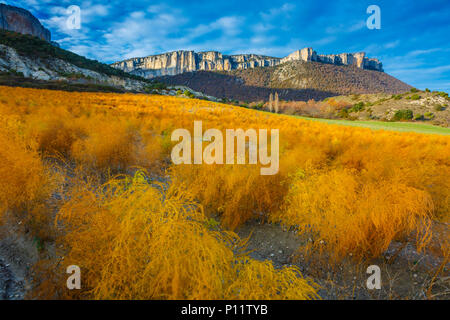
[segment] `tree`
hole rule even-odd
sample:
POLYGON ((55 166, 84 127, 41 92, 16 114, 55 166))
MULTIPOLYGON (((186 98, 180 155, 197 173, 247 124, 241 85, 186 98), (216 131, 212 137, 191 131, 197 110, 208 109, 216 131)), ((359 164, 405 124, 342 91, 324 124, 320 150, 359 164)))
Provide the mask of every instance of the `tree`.
POLYGON ((279 112, 279 97, 277 91, 275 94, 274 108, 274 112, 277 113, 279 112))
POLYGON ((269 112, 272 112, 273 106, 273 95, 271 92, 269 98, 269 103, 268 108, 269 106, 269 112))

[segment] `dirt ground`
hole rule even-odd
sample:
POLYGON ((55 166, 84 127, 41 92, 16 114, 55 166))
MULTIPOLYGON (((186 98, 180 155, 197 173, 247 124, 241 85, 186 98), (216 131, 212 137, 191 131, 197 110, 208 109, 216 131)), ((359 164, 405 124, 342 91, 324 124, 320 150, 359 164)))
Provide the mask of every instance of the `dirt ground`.
MULTIPOLYGON (((400 243, 393 243, 383 256, 378 259, 358 265, 349 260, 333 267, 308 261, 298 254, 298 248, 308 240, 298 237, 296 233, 274 224, 262 224, 257 221, 249 221, 236 232, 243 238, 250 236, 248 247, 251 257, 261 261, 271 260, 276 268, 292 265, 297 265, 304 276, 310 278, 320 285, 319 295, 324 299, 427 299, 450 299, 450 281, 448 264, 436 278, 433 282, 431 293, 427 298, 427 292, 437 271, 442 263, 442 259, 431 254, 418 253, 410 243, 404 246, 400 243), (369 265, 377 265, 381 268, 382 290, 368 290, 365 283, 370 275, 365 271, 369 265), (395 255, 395 259, 388 260, 395 255)), ((22 300, 31 287, 31 277, 30 270, 33 264, 38 261, 39 253, 33 239, 29 239, 23 236, 17 236, 12 227, 1 229, 3 236, 0 241, 0 300, 22 300)))
MULTIPOLYGON (((312 260, 307 260, 298 253, 298 248, 308 240, 299 238, 294 231, 290 231, 278 225, 268 224, 261 224, 256 221, 252 221, 240 228, 237 232, 241 237, 247 237, 252 234, 247 248, 251 251, 250 256, 259 260, 271 260, 275 267, 279 268, 284 266, 297 265, 305 277, 310 277, 321 286, 319 293, 322 299, 427 299, 427 292, 437 271, 442 263, 442 259, 431 254, 418 253, 410 242, 406 245, 396 242, 392 244, 382 257, 375 260, 358 265, 350 260, 344 262, 334 267, 327 265, 319 265, 312 260), (380 290, 367 290, 366 282, 370 275, 366 273, 369 265, 376 265, 380 267, 382 284, 380 290)), ((450 299, 450 289, 449 264, 443 270, 434 281, 429 298, 436 299, 450 299)))
POLYGON ((36 244, 30 239, 25 236, 18 236, 15 226, 7 225, 0 228, 0 300, 21 300, 25 298, 26 293, 31 287, 30 278, 31 280, 31 268, 38 260, 39 255, 36 244))

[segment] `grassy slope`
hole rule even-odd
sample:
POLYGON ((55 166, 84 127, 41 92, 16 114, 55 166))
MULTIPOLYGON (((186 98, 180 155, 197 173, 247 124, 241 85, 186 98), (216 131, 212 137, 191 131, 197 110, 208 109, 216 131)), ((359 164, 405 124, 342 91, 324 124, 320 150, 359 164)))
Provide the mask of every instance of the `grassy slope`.
POLYGON ((413 132, 429 134, 433 134, 450 135, 450 128, 444 128, 427 124, 404 122, 390 122, 368 121, 361 121, 339 120, 312 118, 298 116, 294 116, 294 117, 302 119, 322 122, 330 124, 342 125, 349 126, 364 127, 376 130, 386 130, 408 132, 413 132))
POLYGON ((340 66, 315 62, 291 61, 272 67, 261 67, 239 70, 216 72, 202 71, 179 74, 174 76, 168 76, 156 78, 170 85, 185 85, 193 89, 218 98, 226 98, 243 102, 268 101, 270 93, 278 92, 281 100, 294 101, 322 100, 328 97, 351 94, 375 93, 382 92, 392 94, 397 94, 411 90, 410 86, 395 78, 383 72, 365 70, 349 66, 340 66))
POLYGON ((86 58, 69 51, 54 46, 48 42, 32 36, 17 33, 4 30, 0 30, 0 44, 14 48, 19 54, 28 57, 39 58, 44 60, 57 58, 68 62, 81 68, 87 69, 110 76, 114 76, 148 82, 148 80, 122 71, 100 62, 86 58))

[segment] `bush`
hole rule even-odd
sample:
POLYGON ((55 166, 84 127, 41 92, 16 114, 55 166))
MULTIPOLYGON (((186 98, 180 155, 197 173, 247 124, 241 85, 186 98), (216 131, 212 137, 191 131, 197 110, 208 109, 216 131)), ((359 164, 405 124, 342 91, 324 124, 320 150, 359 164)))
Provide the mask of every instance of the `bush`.
MULTIPOLYGON (((50 280, 42 282, 35 292, 36 296, 67 298, 102 299, 178 299, 317 299, 316 285, 302 277, 297 267, 274 268, 271 262, 262 262, 251 259, 243 250, 245 243, 234 233, 211 230, 210 225, 200 206, 182 186, 165 185, 149 182, 149 177, 142 172, 137 172, 134 177, 126 176, 115 178, 97 189, 93 189, 88 186, 77 188, 68 202, 60 210, 57 221, 66 230, 58 244, 59 255, 64 256, 64 260, 56 258, 53 265, 42 265, 38 270, 50 272, 50 280), (64 270, 71 264, 79 265, 83 273, 83 289, 68 291, 64 284, 66 280, 64 270), (54 267, 63 269, 56 273, 54 267)), ((47 278, 41 275, 38 279, 47 278)))
POLYGON ((280 180, 281 174, 270 176, 261 176, 259 166, 245 165, 208 165, 204 164, 195 166, 185 165, 179 165, 172 168, 171 174, 174 178, 174 183, 182 183, 188 186, 191 193, 199 200, 208 212, 214 212, 220 215, 222 225, 227 228, 233 230, 240 226, 247 221, 257 216, 256 213, 262 214, 272 212, 279 206, 284 190, 280 180), (261 198, 261 194, 266 195, 261 198), (258 186, 257 190, 254 186, 258 186))
POLYGON ((254 103, 250 104, 250 107, 257 110, 262 110, 264 107, 264 102, 260 102, 258 103, 254 103))
POLYGON ((399 110, 395 112, 393 119, 395 121, 409 120, 413 119, 413 113, 411 110, 407 109, 405 110, 399 110))
POLYGON ((427 112, 423 115, 427 118, 430 119, 430 120, 435 118, 435 115, 431 112, 427 112))
POLYGON ((449 97, 448 93, 444 92, 440 92, 438 93, 441 97, 448 98, 449 98, 449 97))
POLYGON ((411 88, 410 92, 413 93, 415 93, 419 91, 419 90, 415 88, 411 88))
POLYGON ((421 96, 417 94, 415 94, 411 96, 411 100, 417 100, 421 99, 421 96))
POLYGON ((195 95, 191 92, 189 90, 185 90, 183 93, 186 97, 193 98, 195 98, 195 95))
POLYGON ((349 116, 349 109, 345 108, 341 109, 338 113, 338 116, 341 118, 348 118, 349 116))
POLYGON ((135 158, 136 132, 129 128, 119 122, 109 122, 97 127, 84 139, 77 140, 72 147, 71 153, 73 157, 80 165, 97 170, 105 170, 110 169, 114 172, 119 172, 126 169, 129 165, 133 165, 135 158))
POLYGON ((360 102, 356 104, 351 108, 350 107, 349 112, 359 112, 363 110, 364 110, 364 102, 360 102))
POLYGON ((362 179, 355 171, 338 169, 324 172, 320 171, 307 172, 294 178, 284 207, 272 218, 274 222, 280 222, 288 226, 293 226, 301 234, 310 236, 313 241, 306 244, 302 249, 308 254, 313 248, 315 252, 326 253, 330 260, 338 261, 351 255, 355 260, 377 257, 387 249, 392 241, 402 239, 410 234, 416 233, 418 248, 422 248, 429 240, 429 231, 430 217, 433 206, 431 198, 426 192, 394 181, 386 182, 362 179))
POLYGON ((434 108, 435 111, 441 111, 445 110, 445 107, 442 105, 435 105, 434 108))
POLYGON ((51 227, 49 210, 45 210, 45 200, 46 202, 52 193, 56 175, 50 175, 39 156, 36 146, 27 143, 21 138, 16 135, 15 130, 5 130, 2 125, 0 129, 0 172, 0 226, 9 219, 14 219, 10 222, 17 226, 18 221, 34 235, 42 239, 50 238, 49 224, 51 227))
POLYGON ((420 114, 417 114, 414 116, 414 120, 420 121, 418 120, 424 120, 424 115, 420 114))
POLYGON ((163 83, 154 81, 149 85, 145 86, 144 90, 145 92, 150 93, 154 90, 163 90, 167 89, 167 85, 163 83))

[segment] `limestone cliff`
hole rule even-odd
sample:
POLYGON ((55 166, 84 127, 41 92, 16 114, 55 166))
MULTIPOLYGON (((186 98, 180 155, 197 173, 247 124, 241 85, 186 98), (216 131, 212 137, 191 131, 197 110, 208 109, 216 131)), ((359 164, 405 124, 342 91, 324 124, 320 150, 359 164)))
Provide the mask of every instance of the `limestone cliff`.
POLYGON ((281 59, 281 63, 288 61, 298 60, 307 61, 312 61, 332 64, 337 65, 348 65, 355 66, 362 69, 366 69, 379 71, 383 71, 382 63, 377 59, 373 59, 367 58, 364 52, 352 53, 347 53, 327 55, 318 54, 311 48, 304 48, 304 49, 296 51, 285 58, 281 59))
POLYGON ((348 65, 370 70, 383 71, 382 64, 376 59, 370 59, 366 57, 364 52, 356 53, 346 53, 334 55, 319 55, 311 48, 304 48, 293 53, 282 59, 278 58, 252 54, 227 55, 214 51, 201 52, 197 53, 193 51, 177 51, 139 58, 134 58, 114 63, 112 66, 116 68, 130 73, 148 78, 177 75, 185 72, 200 71, 224 71, 241 70, 259 67, 275 66, 290 61, 312 61, 337 65, 348 65))
POLYGON ((42 26, 38 19, 33 16, 30 12, 24 9, 16 7, 3 4, 0 4, 0 28, 3 29, 20 33, 25 34, 32 35, 38 37, 43 40, 51 42, 51 35, 50 31, 42 26))
POLYGON ((118 69, 148 78, 169 75, 174 75, 186 72, 197 71, 229 71, 237 69, 243 69, 252 68, 260 66, 273 66, 279 64, 279 59, 275 58, 252 54, 232 55, 223 55, 222 53, 214 51, 202 52, 197 53, 193 51, 176 51, 167 53, 140 58, 134 58, 112 64, 112 66, 118 69))

